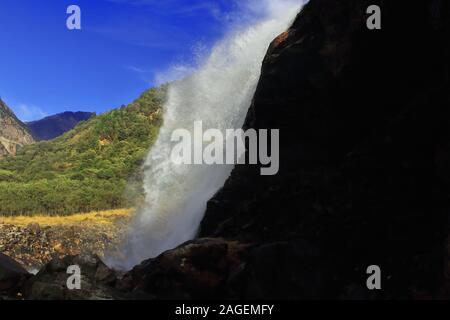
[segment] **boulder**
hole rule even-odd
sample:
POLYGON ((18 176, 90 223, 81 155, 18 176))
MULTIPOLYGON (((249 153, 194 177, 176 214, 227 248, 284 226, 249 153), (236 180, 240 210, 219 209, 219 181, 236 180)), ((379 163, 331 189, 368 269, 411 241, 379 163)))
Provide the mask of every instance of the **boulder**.
POLYGON ((11 295, 13 295, 19 292, 24 281, 30 276, 28 272, 18 263, 16 261, 1 253, 0 254, 0 294, 5 293, 11 295))
POLYGON ((55 258, 41 269, 38 273, 27 281, 24 286, 24 298, 32 300, 108 300, 120 298, 120 294, 114 289, 114 284, 117 278, 113 270, 109 270, 99 258, 94 256, 90 257, 84 256, 67 256, 63 258, 55 258), (81 289, 72 289, 68 287, 67 280, 72 274, 67 272, 70 266, 79 266, 81 274, 81 289))
POLYGON ((228 241, 221 239, 197 239, 186 243, 172 250, 166 252, 154 259, 147 260, 125 275, 121 282, 121 287, 141 297, 164 299, 165 298, 176 299, 199 298, 208 299, 228 296, 229 281, 233 274, 237 272, 245 262, 246 253, 250 246, 236 241, 228 241))

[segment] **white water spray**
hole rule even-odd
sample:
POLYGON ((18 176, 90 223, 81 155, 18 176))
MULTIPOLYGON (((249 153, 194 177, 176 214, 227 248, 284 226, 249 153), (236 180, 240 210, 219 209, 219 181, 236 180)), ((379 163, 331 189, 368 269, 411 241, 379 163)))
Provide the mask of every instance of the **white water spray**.
POLYGON ((275 37, 287 29, 300 9, 302 1, 282 0, 258 1, 259 6, 263 6, 267 13, 265 18, 253 25, 234 32, 216 45, 207 59, 190 77, 170 85, 167 102, 165 106, 164 122, 156 142, 146 159, 144 184, 146 195, 146 205, 137 215, 130 228, 128 236, 123 244, 121 258, 116 257, 107 259, 110 266, 122 269, 128 269, 146 259, 157 255, 195 237, 204 214, 207 202, 223 185, 233 168, 229 165, 176 165, 171 161, 170 154, 172 149, 171 134, 176 129, 182 128, 193 130, 195 121, 202 120, 204 128, 215 128, 220 130, 241 128, 256 88, 260 75, 261 65, 270 43, 275 37))

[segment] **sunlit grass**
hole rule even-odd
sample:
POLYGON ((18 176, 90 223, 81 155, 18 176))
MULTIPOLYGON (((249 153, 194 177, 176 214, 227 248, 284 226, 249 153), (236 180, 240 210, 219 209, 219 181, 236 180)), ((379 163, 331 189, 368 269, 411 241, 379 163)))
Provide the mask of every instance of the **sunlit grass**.
POLYGON ((130 218, 134 212, 134 209, 117 209, 115 210, 100 211, 96 212, 83 213, 67 216, 49 216, 45 215, 25 216, 13 216, 15 217, 0 216, 0 223, 21 226, 25 226, 36 223, 42 226, 70 225, 82 223, 102 225, 113 224, 117 218, 130 218))

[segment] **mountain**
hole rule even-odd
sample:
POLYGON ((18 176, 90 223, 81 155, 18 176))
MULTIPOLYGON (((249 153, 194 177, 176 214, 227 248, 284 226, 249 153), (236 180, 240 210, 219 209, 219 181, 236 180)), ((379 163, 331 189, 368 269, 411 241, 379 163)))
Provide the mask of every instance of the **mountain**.
POLYGON ((95 115, 95 113, 87 112, 66 112, 62 113, 43 118, 43 119, 26 123, 27 126, 33 137, 36 141, 49 140, 53 139, 74 128, 79 122, 88 120, 90 118, 95 115))
POLYGON ((148 90, 127 106, 93 117, 86 121, 80 123, 73 129, 53 140, 40 142, 23 147, 16 156, 0 160, 0 214, 15 215, 49 214, 54 215, 66 215, 75 213, 126 207, 135 204, 142 192, 141 166, 149 148, 157 137, 162 120, 162 107, 165 96, 165 88, 148 90))
POLYGON ((15 115, 11 109, 0 99, 0 158, 1 158, 7 155, 15 155, 19 149, 26 145, 32 144, 34 140, 28 129, 25 124, 20 121, 15 115))

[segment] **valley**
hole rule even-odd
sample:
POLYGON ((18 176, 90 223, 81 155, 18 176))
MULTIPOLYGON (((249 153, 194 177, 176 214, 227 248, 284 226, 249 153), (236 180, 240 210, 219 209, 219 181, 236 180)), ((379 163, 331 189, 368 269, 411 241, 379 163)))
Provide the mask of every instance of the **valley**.
POLYGON ((93 116, 86 121, 79 123, 75 128, 52 140, 36 142, 19 149, 17 154, 7 156, 0 161, 0 215, 14 216, 19 215, 71 215, 76 213, 117 209, 133 206, 143 198, 142 179, 142 163, 150 147, 156 139, 162 120, 161 110, 165 95, 165 87, 148 90, 128 105, 97 116, 93 116))
POLYGON ((162 122, 162 109, 166 87, 148 90, 130 104, 99 115, 81 112, 66 112, 28 123, 21 122, 3 101, 0 106, 0 252, 14 259, 32 273, 52 260, 74 255, 103 257, 108 249, 118 247, 135 209, 126 209, 140 203, 143 199, 142 166, 145 156, 156 138, 162 122))

